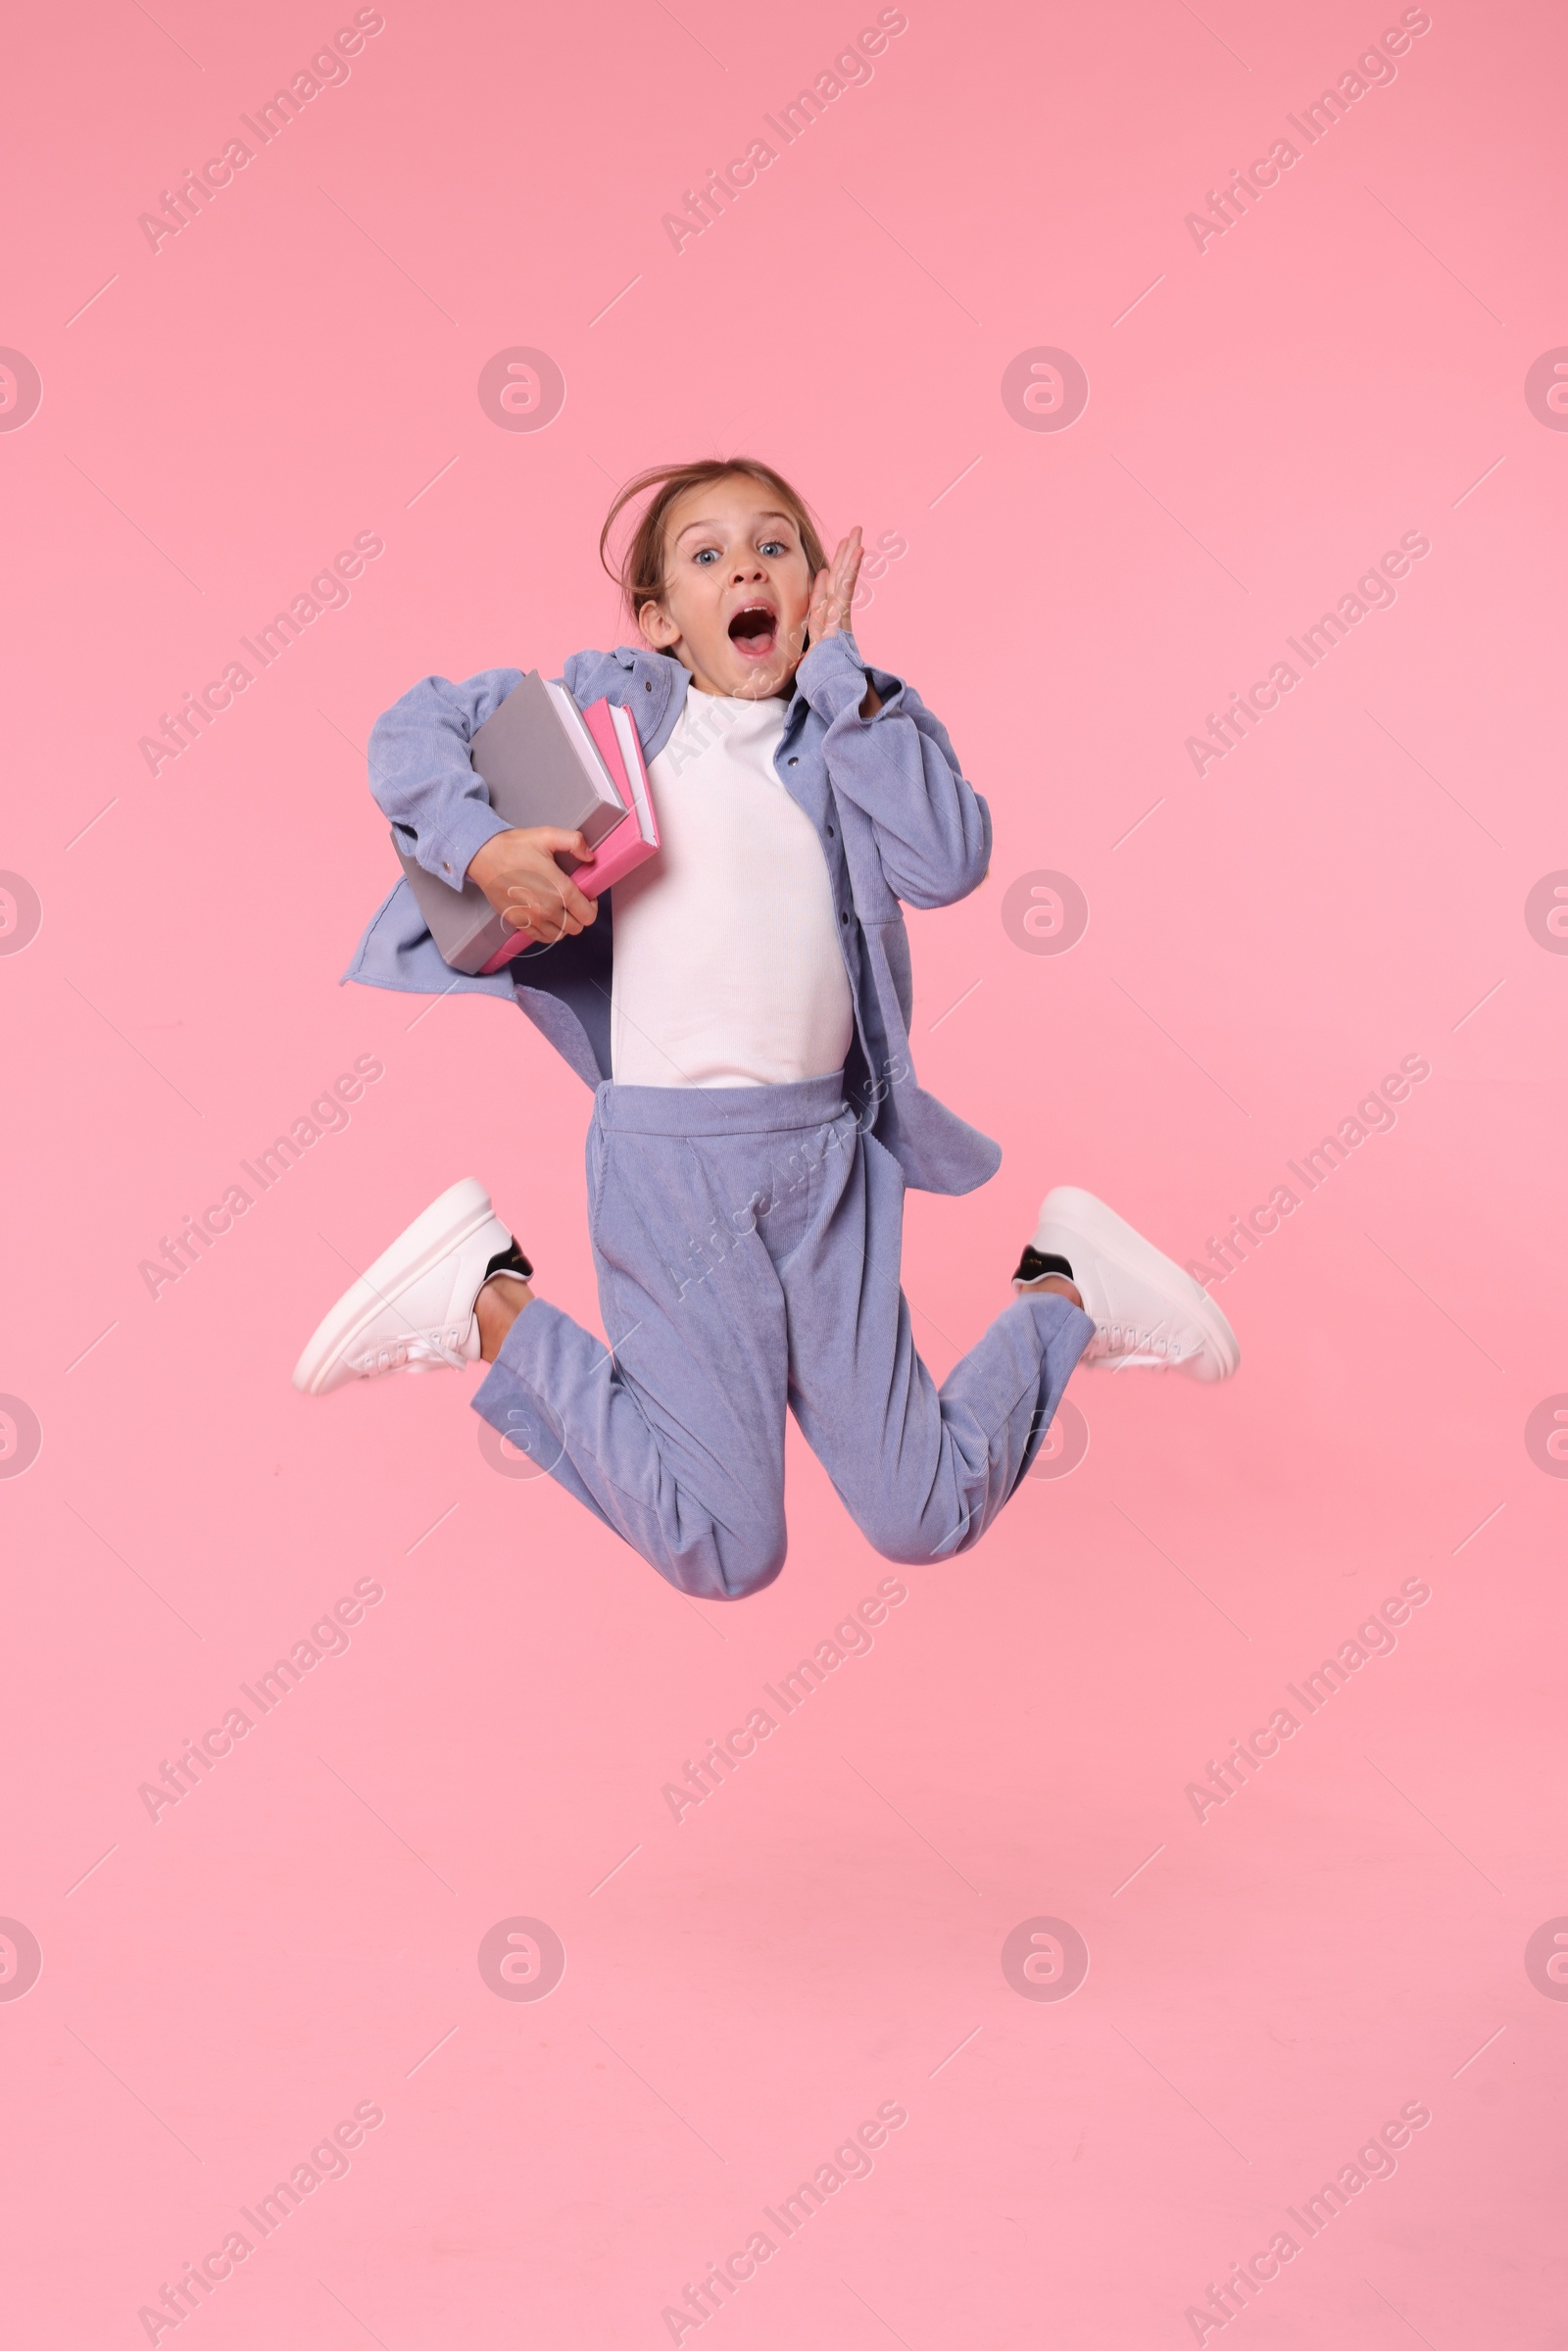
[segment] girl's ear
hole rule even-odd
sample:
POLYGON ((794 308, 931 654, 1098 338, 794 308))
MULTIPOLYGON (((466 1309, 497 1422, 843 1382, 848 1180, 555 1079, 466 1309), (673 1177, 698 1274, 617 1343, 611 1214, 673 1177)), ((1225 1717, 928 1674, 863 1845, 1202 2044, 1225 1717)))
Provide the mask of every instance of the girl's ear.
POLYGON ((647 642, 658 650, 665 650, 681 634, 678 627, 658 602, 651 600, 639 607, 637 617, 639 629, 647 642))

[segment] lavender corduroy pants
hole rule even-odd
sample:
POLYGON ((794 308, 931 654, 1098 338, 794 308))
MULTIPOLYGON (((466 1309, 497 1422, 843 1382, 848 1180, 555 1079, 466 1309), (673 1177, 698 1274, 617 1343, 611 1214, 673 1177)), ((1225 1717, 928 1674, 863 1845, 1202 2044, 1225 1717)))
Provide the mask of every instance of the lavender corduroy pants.
POLYGON ((587 1145, 590 1226, 609 1347, 542 1298, 522 1310, 472 1401, 480 1416, 560 1482, 681 1592, 708 1598, 741 1598, 772 1582, 785 1562, 784 1434, 788 1407, 870 1546, 903 1564, 945 1558, 977 1543, 1024 1475, 1094 1325, 1068 1298, 1032 1293, 1013 1300, 937 1388, 917 1353, 900 1282, 904 1179, 897 1162, 858 1122, 836 1074, 782 1086, 711 1089, 599 1086, 587 1145))

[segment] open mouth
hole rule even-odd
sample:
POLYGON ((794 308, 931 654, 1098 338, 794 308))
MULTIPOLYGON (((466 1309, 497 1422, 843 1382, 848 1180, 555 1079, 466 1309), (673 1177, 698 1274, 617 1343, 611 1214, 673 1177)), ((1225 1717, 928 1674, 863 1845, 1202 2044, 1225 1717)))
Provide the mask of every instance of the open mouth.
POLYGON ((767 604, 758 602, 745 605, 733 615, 728 628, 729 638, 743 657, 760 660, 772 653, 777 643, 777 615, 767 604))

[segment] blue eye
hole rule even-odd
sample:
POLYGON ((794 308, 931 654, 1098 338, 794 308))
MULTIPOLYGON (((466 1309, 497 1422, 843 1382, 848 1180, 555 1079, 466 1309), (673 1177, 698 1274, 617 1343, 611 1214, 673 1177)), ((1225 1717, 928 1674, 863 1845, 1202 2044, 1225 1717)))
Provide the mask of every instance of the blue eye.
POLYGON ((716 562, 718 558, 718 551, 710 548, 706 548, 698 551, 694 558, 695 563, 706 565, 710 559, 716 562))
POLYGON ((764 554, 775 553, 781 556, 788 552, 787 543, 777 539, 773 539, 762 543, 760 547, 760 552, 764 554))

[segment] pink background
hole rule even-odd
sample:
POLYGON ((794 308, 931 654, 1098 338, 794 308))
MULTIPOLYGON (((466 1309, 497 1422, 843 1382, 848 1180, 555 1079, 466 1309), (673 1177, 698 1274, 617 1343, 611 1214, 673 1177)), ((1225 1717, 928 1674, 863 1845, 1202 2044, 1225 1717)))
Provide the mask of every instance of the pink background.
POLYGON ((257 17, 166 0, 24 24, 3 165, 15 230, 0 338, 39 369, 42 407, 1 442, 13 701, 1 865, 38 893, 42 928, 1 963, 10 1148, 0 1383, 42 1426, 37 1461, 0 1486, 6 1591, 4 1913, 39 1939, 42 1976, 0 2013, 9 2334, 43 2351, 146 2341, 137 2315, 364 2100, 385 2123, 165 2341, 332 2351, 667 2343, 663 2311, 888 2100, 908 2122, 699 2332, 746 2349, 1190 2343, 1187 2312, 1410 2101, 1433 2119, 1248 2309, 1252 2348, 1561 2343, 1561 1999, 1525 1944, 1567 1908, 1557 1652, 1566 1486, 1525 1421, 1567 1386, 1560 955, 1524 901, 1568 859, 1558 744, 1565 439, 1524 398, 1530 365, 1564 341, 1561 14, 1456 0, 1243 221, 1200 251, 1184 220, 1399 15, 1160 1, 1081 13, 909 0, 907 28, 719 220, 676 254, 660 218, 822 70, 875 10, 388 5, 352 69, 155 256, 136 222, 352 16, 292 3, 257 17), (906 1284, 938 1373, 984 1328, 1049 1184, 1087 1184, 1187 1258, 1410 1054, 1432 1074, 1219 1292, 1245 1351, 1232 1386, 1080 1378, 1090 1451, 1068 1477, 1032 1479, 976 1555, 903 1576, 909 1596, 724 1788, 676 1824, 661 1791, 887 1575, 794 1445, 791 1563, 773 1590, 731 1611, 685 1602, 553 1487, 488 1467, 457 1378, 302 1401, 287 1382, 300 1344, 356 1266, 449 1180, 482 1174, 560 1303, 596 1319, 579 1171, 588 1093, 509 1010, 336 987, 392 866, 360 751, 375 714, 420 674, 539 663, 622 633, 593 545, 613 483, 651 460, 743 449, 782 466, 837 533, 903 536, 858 631, 941 713, 997 820, 991 880, 960 907, 913 917, 920 1078, 1006 1148, 990 1188, 909 1207, 906 1284), (1432 552, 1241 747, 1198 777, 1183 744, 1409 530, 1432 552), (386 551, 194 747, 151 776, 137 743, 363 530, 386 551), (363 1054, 385 1076, 178 1284, 151 1298, 137 1266, 363 1054), (1246 1788, 1200 1823, 1186 1789, 1410 1577, 1432 1597, 1246 1788), (151 1820, 137 1790, 364 1577, 386 1597, 191 1793, 151 1820), (481 1936, 519 1914, 561 1935, 566 1974, 541 2004, 499 1999, 475 1963, 481 1936), (1074 355, 1092 394, 1069 431, 1023 430, 999 390, 1010 362, 1042 345, 1074 355), (1008 885, 1040 869, 1070 874, 1092 912, 1070 954, 1025 953, 1001 918, 1008 885), (547 352, 567 389, 547 430, 499 430, 475 387, 511 346, 547 352), (1021 1998, 1000 1957, 1015 1926, 1065 1919, 1092 1957, 1070 1999, 1021 1998))

